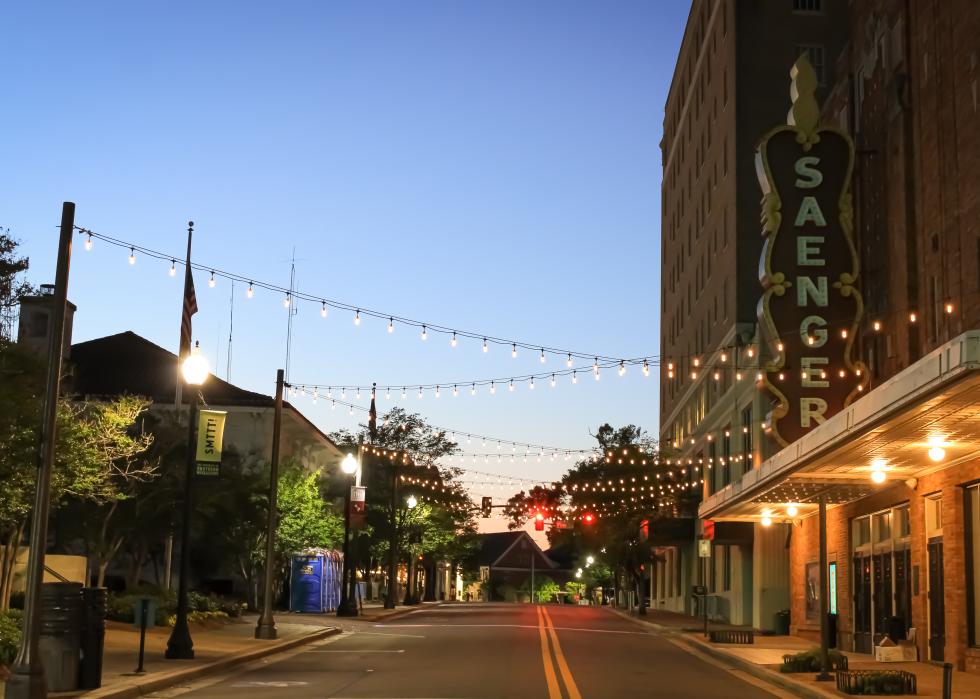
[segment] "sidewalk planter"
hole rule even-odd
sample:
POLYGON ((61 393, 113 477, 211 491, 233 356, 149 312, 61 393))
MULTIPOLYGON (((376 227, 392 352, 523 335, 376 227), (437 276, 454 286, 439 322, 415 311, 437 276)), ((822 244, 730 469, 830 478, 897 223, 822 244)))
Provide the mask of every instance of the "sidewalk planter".
POLYGON ((836 674, 837 690, 852 695, 916 695, 916 676, 910 672, 894 670, 884 671, 838 671, 836 674))
MULTIPOLYGON (((821 663, 820 652, 818 648, 799 653, 783 655, 783 662, 779 669, 780 673, 798 673, 819 672, 821 663)), ((831 670, 838 671, 846 671, 848 667, 848 657, 837 651, 830 650, 829 655, 831 670)))
POLYGON ((709 633, 709 640, 714 643, 741 644, 754 644, 754 631, 750 630, 711 630, 709 633))

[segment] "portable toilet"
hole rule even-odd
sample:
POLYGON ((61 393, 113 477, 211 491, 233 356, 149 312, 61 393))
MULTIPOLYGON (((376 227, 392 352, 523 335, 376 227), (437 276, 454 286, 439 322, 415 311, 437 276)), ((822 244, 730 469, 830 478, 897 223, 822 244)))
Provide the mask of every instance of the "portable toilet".
POLYGON ((290 589, 290 612, 321 613, 325 611, 323 590, 325 562, 323 555, 317 554, 292 555, 291 564, 290 589))

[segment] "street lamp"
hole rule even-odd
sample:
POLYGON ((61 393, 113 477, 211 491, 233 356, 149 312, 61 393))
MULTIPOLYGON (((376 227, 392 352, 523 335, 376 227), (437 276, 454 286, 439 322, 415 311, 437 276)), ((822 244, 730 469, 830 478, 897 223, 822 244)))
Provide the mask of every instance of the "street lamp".
POLYGON ((165 659, 194 659, 193 643, 187 621, 188 607, 188 583, 190 556, 190 520, 192 512, 192 488, 196 457, 196 429, 199 388, 205 381, 209 374, 208 362, 201 352, 197 342, 190 354, 183 361, 181 371, 185 384, 191 389, 186 458, 181 537, 177 607, 175 625, 168 640, 165 659))
POLYGON ((588 557, 587 555, 586 562, 589 567, 590 566, 595 562, 595 560, 593 556, 589 555, 588 557))
MULTIPOLYGON (((349 584, 349 578, 356 577, 356 569, 350 565, 351 552, 350 541, 350 518, 352 482, 345 484, 344 538, 343 546, 341 598, 338 604, 336 613, 338 617, 353 617, 358 615, 358 609, 354 593, 355 584, 349 584)), ((341 462, 340 467, 342 472, 349 476, 355 476, 360 467, 359 459, 348 453, 341 462)), ((363 445, 359 444, 358 455, 362 453, 363 445)))
POLYGON ((417 498, 413 495, 410 495, 406 500, 406 504, 409 509, 413 509, 417 506, 418 502, 417 498))

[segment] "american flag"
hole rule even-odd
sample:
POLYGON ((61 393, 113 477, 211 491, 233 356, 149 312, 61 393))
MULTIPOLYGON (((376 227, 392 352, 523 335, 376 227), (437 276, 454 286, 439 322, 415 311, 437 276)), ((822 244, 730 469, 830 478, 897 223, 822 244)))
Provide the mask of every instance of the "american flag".
POLYGON ((191 221, 188 231, 188 241, 187 258, 185 268, 185 275, 179 351, 179 357, 184 358, 190 354, 192 343, 192 317, 198 310, 190 259, 191 241, 193 226, 191 221))
POLYGON ((377 415, 375 395, 376 393, 376 389, 373 385, 371 395, 371 400, 369 412, 369 419, 368 423, 370 439, 373 444, 377 440, 377 415))

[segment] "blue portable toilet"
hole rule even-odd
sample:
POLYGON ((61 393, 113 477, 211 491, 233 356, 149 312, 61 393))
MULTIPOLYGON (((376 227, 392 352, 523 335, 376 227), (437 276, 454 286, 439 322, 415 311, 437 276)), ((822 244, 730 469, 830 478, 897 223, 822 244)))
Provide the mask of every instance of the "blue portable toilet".
POLYGON ((311 555, 294 555, 291 560, 290 595, 290 612, 321 613, 325 611, 324 606, 323 584, 324 580, 324 556, 317 554, 311 555))

